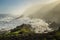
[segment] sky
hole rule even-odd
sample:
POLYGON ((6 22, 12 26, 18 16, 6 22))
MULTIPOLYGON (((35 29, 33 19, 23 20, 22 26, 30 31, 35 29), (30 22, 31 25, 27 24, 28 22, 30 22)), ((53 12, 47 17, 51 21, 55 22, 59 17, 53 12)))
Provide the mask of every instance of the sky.
POLYGON ((15 15, 19 13, 21 13, 29 6, 33 4, 40 3, 51 2, 51 0, 0 0, 0 14, 15 14, 15 15))
POLYGON ((24 1, 25 2, 26 1, 20 0, 0 0, 0 13, 9 13, 17 8, 23 6, 21 5, 25 5, 24 1))

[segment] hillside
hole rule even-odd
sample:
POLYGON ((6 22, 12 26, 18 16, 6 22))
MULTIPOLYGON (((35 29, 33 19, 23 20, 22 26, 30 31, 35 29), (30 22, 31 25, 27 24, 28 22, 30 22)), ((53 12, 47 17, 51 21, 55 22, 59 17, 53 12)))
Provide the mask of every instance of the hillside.
MULTIPOLYGON (((60 40, 60 28, 59 30, 47 33, 41 33, 43 34, 37 33, 35 33, 35 32, 31 30, 31 25, 27 24, 22 24, 21 26, 17 26, 16 28, 10 30, 10 32, 6 32, 0 35, 0 40, 60 40)), ((50 24, 50 26, 51 26, 51 25, 50 24)))

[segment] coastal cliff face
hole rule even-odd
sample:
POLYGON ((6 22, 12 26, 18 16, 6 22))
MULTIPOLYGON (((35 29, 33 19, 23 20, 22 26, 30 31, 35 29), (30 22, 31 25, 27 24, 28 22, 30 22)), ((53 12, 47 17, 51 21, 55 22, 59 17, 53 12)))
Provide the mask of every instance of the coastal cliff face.
MULTIPOLYGON (((27 24, 23 24, 19 26, 18 26, 15 28, 9 31, 12 31, 10 32, 6 34, 7 33, 0 35, 0 40, 60 40, 60 29, 56 31, 45 33, 39 34, 41 33, 36 33, 31 31, 31 25, 27 24)), ((51 24, 50 26, 52 26, 51 24)))

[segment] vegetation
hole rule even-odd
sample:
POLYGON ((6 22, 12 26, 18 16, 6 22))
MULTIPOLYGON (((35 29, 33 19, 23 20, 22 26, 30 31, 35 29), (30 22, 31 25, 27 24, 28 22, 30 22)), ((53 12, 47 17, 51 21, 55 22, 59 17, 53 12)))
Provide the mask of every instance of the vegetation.
POLYGON ((31 27, 31 25, 27 24, 29 25, 24 24, 20 26, 18 26, 15 28, 10 30, 10 32, 6 32, 0 35, 0 40, 60 40, 60 28, 58 31, 54 31, 49 33, 44 34, 46 33, 42 34, 38 34, 34 33, 31 29, 30 31, 31 27))

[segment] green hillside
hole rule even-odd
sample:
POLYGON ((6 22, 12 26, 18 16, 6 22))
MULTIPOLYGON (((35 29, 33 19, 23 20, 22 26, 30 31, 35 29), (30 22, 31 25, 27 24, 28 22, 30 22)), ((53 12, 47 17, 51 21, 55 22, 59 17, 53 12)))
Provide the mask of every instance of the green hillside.
POLYGON ((28 25, 24 24, 20 26, 18 26, 15 28, 10 30, 10 32, 6 32, 0 35, 0 40, 60 40, 60 28, 58 31, 54 31, 49 33, 38 34, 31 30, 31 25, 27 24, 28 25))

